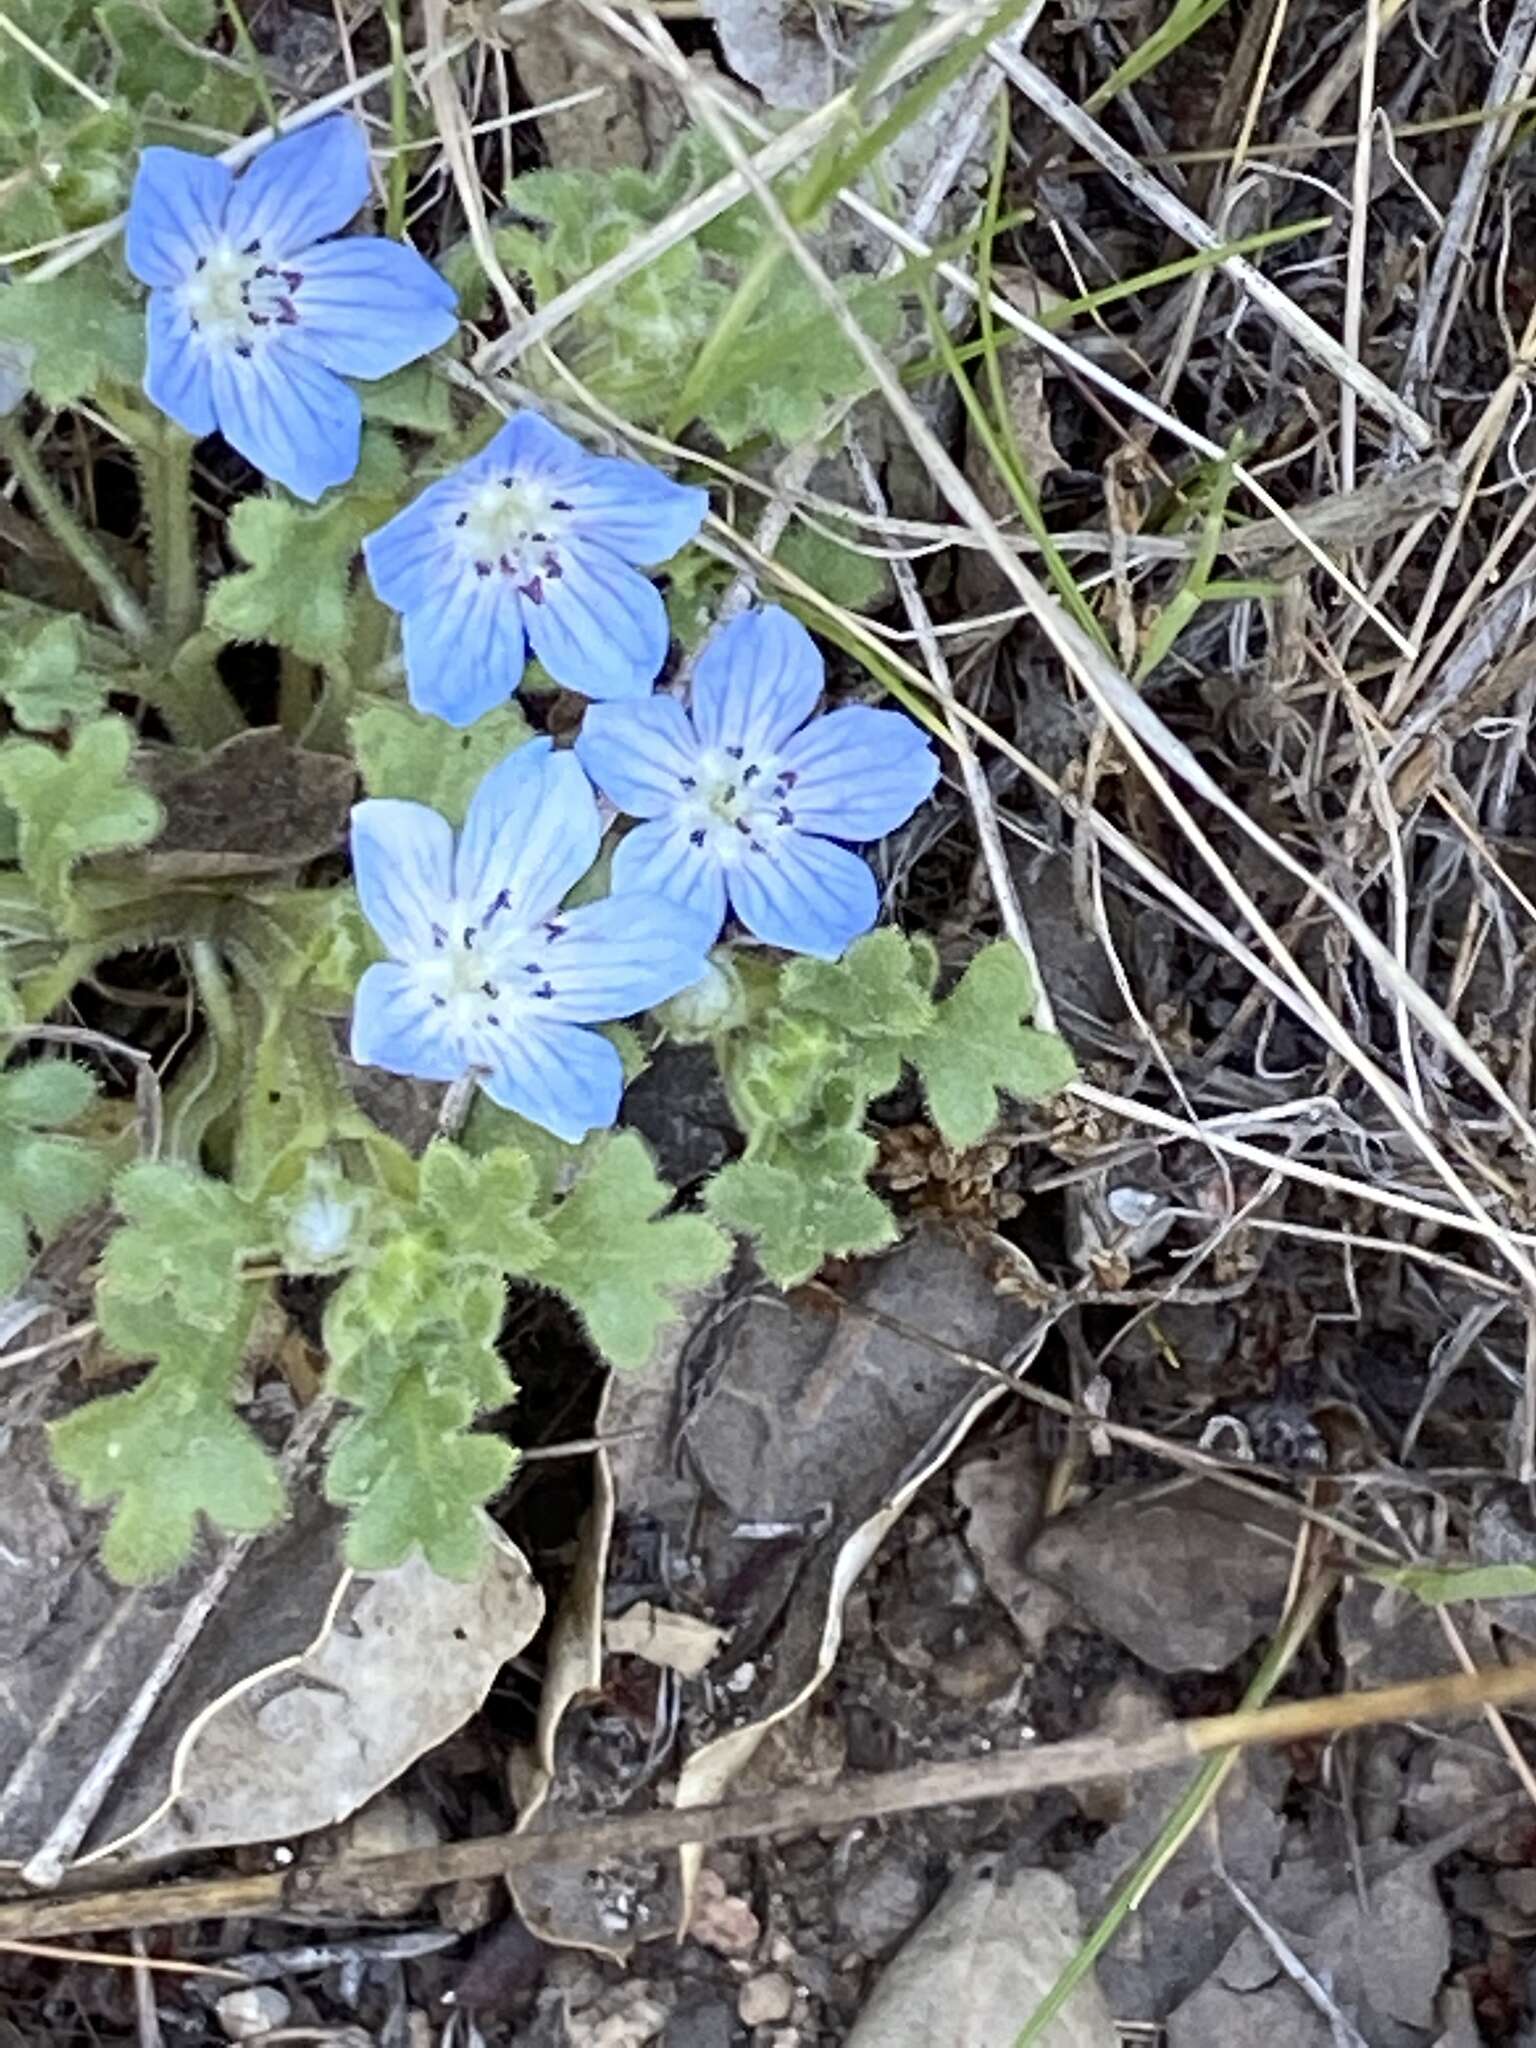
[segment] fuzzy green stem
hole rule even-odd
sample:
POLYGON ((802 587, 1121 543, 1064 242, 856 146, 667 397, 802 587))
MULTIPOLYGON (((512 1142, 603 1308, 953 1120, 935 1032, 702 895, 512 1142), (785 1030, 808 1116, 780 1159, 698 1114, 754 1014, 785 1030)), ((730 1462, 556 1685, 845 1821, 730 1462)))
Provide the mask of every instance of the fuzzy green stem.
POLYGON ((154 601, 167 659, 174 659, 197 626, 201 608, 196 555, 196 519, 192 491, 192 439, 176 428, 167 428, 152 441, 140 441, 136 448, 145 490, 145 500, 150 522, 155 584, 154 601))
POLYGON ((390 89, 391 128, 393 148, 388 170, 386 232, 391 238, 400 238, 404 233, 408 176, 408 161, 405 151, 409 128, 408 109, 408 82, 400 0, 385 0, 384 11, 392 69, 390 89))
POLYGON ((207 749, 245 729, 245 722, 219 673, 215 662, 222 643, 217 635, 199 631, 181 644, 144 679, 143 694, 165 720, 179 744, 207 749))
POLYGON ((12 418, 0 418, 0 452, 18 477, 36 516, 94 587, 107 614, 123 635, 137 646, 149 639, 150 622, 138 599, 49 480, 24 432, 12 418))

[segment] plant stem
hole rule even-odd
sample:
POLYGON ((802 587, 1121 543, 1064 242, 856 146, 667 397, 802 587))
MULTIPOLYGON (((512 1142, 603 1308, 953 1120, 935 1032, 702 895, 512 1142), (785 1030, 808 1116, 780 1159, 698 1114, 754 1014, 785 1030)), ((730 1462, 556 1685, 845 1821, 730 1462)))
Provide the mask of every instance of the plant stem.
POLYGON ((179 744, 209 749, 245 729, 245 721, 218 672, 216 659, 221 643, 217 635, 198 631, 167 655, 143 681, 143 695, 163 717, 179 744))
POLYGON ((141 603, 50 481, 23 430, 12 418, 0 418, 0 451, 21 482, 31 506, 42 524, 89 580, 114 624, 134 645, 143 645, 150 636, 150 622, 141 603))
POLYGON ((386 234, 392 238, 400 238, 404 232, 409 168, 404 146, 408 138, 409 120, 406 56, 403 34, 401 0, 383 0, 392 69, 390 93, 392 153, 389 163, 387 193, 386 234))
POLYGON ((196 523, 192 492, 192 439, 178 429, 169 426, 152 437, 136 440, 135 446, 145 490, 145 501, 150 524, 155 583, 153 597, 167 660, 173 660, 196 627, 200 611, 196 553, 196 523))

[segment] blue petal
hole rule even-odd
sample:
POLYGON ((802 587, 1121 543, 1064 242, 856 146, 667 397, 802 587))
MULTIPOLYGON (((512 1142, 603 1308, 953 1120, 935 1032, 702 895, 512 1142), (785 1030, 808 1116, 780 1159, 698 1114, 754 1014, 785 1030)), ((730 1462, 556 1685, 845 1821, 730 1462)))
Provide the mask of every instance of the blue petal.
POLYGON ((560 579, 541 581, 542 601, 526 603, 523 615, 528 639, 550 676, 565 686, 593 698, 646 696, 663 664, 670 644, 670 628, 662 599, 653 584, 598 547, 562 548, 560 579))
POLYGON ((520 601, 507 580, 497 577, 479 579, 459 566, 406 614, 402 638, 410 703, 456 727, 464 727, 512 696, 520 683, 526 658, 520 601))
POLYGON ((576 743, 577 758, 601 791, 625 814, 639 818, 652 818, 672 810, 687 793, 684 782, 695 775, 700 748, 688 717, 676 699, 662 694, 640 702, 594 704, 587 709, 576 743))
POLYGON ((302 259, 302 281, 292 296, 298 321, 288 334, 289 342, 344 376, 371 379, 385 376, 448 342, 457 330, 456 294, 415 249, 379 237, 352 237, 311 248, 302 259))
POLYGON ((590 1129, 610 1127, 616 1119, 623 1088, 623 1065, 614 1046, 594 1032, 563 1024, 526 1024, 520 1020, 516 1034, 504 1033, 476 1048, 477 1062, 490 1066, 480 1083, 491 1100, 573 1144, 580 1141, 590 1129))
POLYGON ((237 249, 259 240, 262 254, 282 262, 302 255, 321 237, 343 229, 360 210, 369 194, 368 151, 362 127, 349 115, 336 115, 310 124, 266 146, 237 178, 225 216, 225 230, 237 249))
POLYGON ((197 260, 220 238, 224 211, 234 182, 230 170, 214 159, 166 146, 152 146, 142 150, 128 209, 125 231, 125 260, 133 275, 150 286, 166 287, 182 282, 193 272, 197 260))
POLYGON ((411 968, 392 962, 372 965, 365 971, 354 997, 350 1051, 354 1062, 425 1080, 447 1082, 458 1079, 468 1066, 462 1049, 411 968))
POLYGON ((768 944, 829 959, 839 957, 851 941, 874 925, 879 911, 879 893, 874 877, 864 860, 827 840, 787 831, 773 838, 762 855, 749 855, 731 869, 727 884, 733 909, 749 931, 768 944))
POLYGON ((562 915, 560 935, 540 946, 540 961, 555 992, 544 1007, 555 1021, 594 1023, 613 1021, 652 1007, 700 980, 706 971, 708 950, 718 933, 718 926, 662 897, 625 893, 584 905, 562 915))
POLYGON ((940 765, 924 731, 904 713, 852 705, 811 722, 778 751, 777 769, 793 771, 797 778, 789 800, 797 827, 805 831, 851 841, 871 841, 902 825, 933 791, 940 765))
POLYGON ((156 290, 150 293, 147 310, 147 357, 144 388, 151 401, 189 433, 200 438, 214 431, 217 423, 211 392, 211 381, 207 352, 192 333, 189 316, 171 292, 156 290))
POLYGON ((625 459, 589 456, 573 446, 574 458, 559 476, 560 497, 572 506, 571 533, 581 543, 599 546, 633 565, 662 563, 695 537, 709 509, 708 493, 701 488, 679 485, 649 466, 625 459))
POLYGON ((555 753, 548 739, 526 742, 484 777, 470 802, 454 867, 457 900, 485 926, 484 946, 495 947, 502 931, 511 936, 549 918, 596 859, 602 828, 594 794, 573 753, 555 753), (506 901, 493 913, 492 906, 503 895, 506 901))
POLYGON ((771 607, 741 615, 715 632, 700 656, 692 683, 692 715, 697 732, 707 747, 740 746, 748 762, 772 756, 812 714, 824 684, 824 666, 819 651, 806 629, 781 607, 771 607))
POLYGON ((432 957, 434 950, 433 930, 446 924, 453 904, 453 833, 444 818, 423 804, 397 799, 368 799, 352 807, 351 851, 355 882, 362 911, 391 954, 406 960, 432 957))
POLYGON ((611 873, 615 896, 635 893, 660 895, 699 918, 709 928, 711 943, 723 925, 726 911, 726 885, 721 865, 708 841, 702 848, 693 844, 687 824, 664 817, 638 826, 623 837, 614 854, 611 873))
POLYGON ((399 612, 408 612, 433 598, 449 583, 457 583, 463 553, 452 537, 451 514, 444 511, 444 499, 460 495, 454 482, 439 482, 429 486, 382 527, 364 537, 362 547, 370 580, 379 598, 399 612))
POLYGON ((514 473, 520 478, 543 481, 553 488, 564 482, 587 458, 580 444, 532 410, 513 414, 469 466, 471 473, 514 473))
POLYGON ((331 372, 275 341, 242 358, 225 351, 210 354, 213 404, 222 436, 260 471, 311 503, 331 486, 347 481, 357 469, 361 435, 361 405, 355 392, 331 372))

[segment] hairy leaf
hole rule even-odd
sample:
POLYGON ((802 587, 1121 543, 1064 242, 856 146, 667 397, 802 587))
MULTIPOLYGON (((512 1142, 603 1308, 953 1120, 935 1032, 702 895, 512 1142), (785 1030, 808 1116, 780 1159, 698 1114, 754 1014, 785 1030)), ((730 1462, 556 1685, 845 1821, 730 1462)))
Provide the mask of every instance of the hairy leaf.
POLYGON ((131 726, 122 718, 108 715, 78 728, 65 754, 36 741, 11 740, 0 744, 0 795, 17 816, 20 862, 42 898, 58 911, 68 902, 70 871, 78 861, 92 854, 143 846, 161 828, 161 810, 155 799, 133 781, 127 771, 136 739, 131 726))
POLYGON ((780 1286, 795 1286, 813 1275, 827 1259, 871 1252, 895 1241, 898 1233, 894 1217, 866 1183, 877 1153, 875 1140, 858 1131, 834 1131, 810 1140, 781 1139, 762 1155, 727 1165, 711 1184, 706 1198, 711 1212, 729 1228, 753 1238, 765 1273, 780 1286))
POLYGON ((132 1355, 138 1352, 143 1320, 119 1321, 119 1312, 149 1307, 163 1314, 167 1328, 215 1332, 226 1330, 238 1318, 248 1286, 239 1276, 246 1256, 269 1248, 273 1229, 260 1210, 229 1187, 189 1166, 142 1160, 123 1171, 114 1188, 114 1199, 126 1220, 107 1242, 97 1292, 98 1317, 108 1338, 132 1355))
POLYGON ((650 1357, 660 1331, 677 1315, 676 1297, 716 1277, 729 1261, 729 1244, 706 1219, 693 1215, 661 1215, 675 1192, 657 1176, 643 1141, 633 1132, 616 1135, 546 1221, 554 1249, 528 1272, 561 1293, 579 1311, 597 1347, 617 1366, 641 1366, 650 1357))
POLYGON ((93 257, 53 278, 35 284, 25 279, 0 292, 0 337, 34 348, 33 383, 40 397, 50 406, 62 407, 111 385, 138 386, 144 363, 144 324, 142 308, 131 301, 106 257, 93 257))
POLYGON ((448 727, 440 720, 400 703, 375 703, 354 714, 348 723, 354 754, 368 796, 415 799, 437 810, 455 826, 460 824, 474 789, 487 771, 531 737, 531 728, 517 703, 508 701, 459 731, 448 727))
POLYGON ((1033 1008, 1034 991, 1029 969, 1011 942, 1000 941, 975 956, 954 991, 938 1005, 931 1031, 911 1056, 919 1069, 933 1122, 949 1145, 960 1148, 978 1143, 997 1122, 1000 1091, 1027 1100, 1063 1089, 1076 1075, 1076 1064, 1068 1044, 1057 1035, 1040 1031, 1023 1022, 1033 1008))
POLYGON ((227 1533, 256 1533, 273 1525, 283 1513, 283 1490, 275 1463, 249 1428, 230 1410, 228 1394, 249 1325, 247 1313, 213 1337, 169 1332, 162 1362, 133 1390, 92 1400, 50 1428, 54 1458, 89 1507, 118 1502, 101 1550, 105 1567, 120 1582, 139 1585, 164 1577, 191 1554, 199 1515, 227 1533))
POLYGON ((480 1566, 486 1544, 483 1503, 504 1486, 516 1460, 512 1449, 495 1437, 467 1433, 475 1405, 461 1391, 430 1383, 424 1372, 405 1373, 382 1408, 354 1418, 338 1439, 327 1474, 327 1497, 352 1509, 346 1544, 347 1561, 360 1570, 382 1570, 398 1565, 419 1545, 431 1567, 446 1577, 469 1577, 480 1566))
POLYGON ((23 1277, 29 1258, 28 1226, 45 1245, 104 1192, 109 1172, 104 1154, 81 1138, 61 1135, 61 1127, 77 1122, 91 1107, 96 1097, 96 1082, 88 1070, 69 1061, 45 1058, 0 1074, 0 1297, 12 1291, 23 1277))
POLYGON ((401 454, 386 434, 365 434, 358 473, 344 492, 333 493, 318 508, 306 508, 279 491, 241 501, 230 523, 231 542, 250 568, 217 581, 207 600, 209 626, 235 640, 271 642, 315 663, 345 660, 351 636, 349 596, 352 565, 364 536, 391 516, 405 491, 405 473, 401 454))
POLYGON ((105 704, 105 681, 86 667, 84 634, 79 619, 67 616, 45 621, 28 631, 14 632, 0 649, 0 693, 9 703, 19 725, 28 731, 47 731, 98 716, 105 704))

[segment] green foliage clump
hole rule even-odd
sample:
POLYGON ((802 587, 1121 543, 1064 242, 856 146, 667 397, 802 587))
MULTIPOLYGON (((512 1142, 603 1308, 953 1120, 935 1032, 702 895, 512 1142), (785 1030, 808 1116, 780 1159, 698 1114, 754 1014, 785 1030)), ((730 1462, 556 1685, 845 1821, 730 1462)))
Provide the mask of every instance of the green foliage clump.
POLYGON ((934 1000, 939 961, 929 941, 882 929, 857 942, 838 964, 796 959, 779 970, 752 1023, 726 1039, 721 1057, 734 1108, 749 1138, 744 1158, 726 1167, 709 1188, 709 1207, 721 1222, 754 1238, 766 1272, 783 1286, 805 1280, 825 1259, 874 1251, 897 1236, 894 1215, 866 1183, 877 1147, 863 1127, 871 1104, 896 1089, 908 1064, 917 1070, 934 1126, 958 1150, 979 1142, 998 1120, 1000 1093, 1026 1100, 1061 1089, 1076 1071, 1066 1042, 1027 1023, 1035 997, 1028 968, 1012 945, 1002 941, 979 952, 948 996, 934 1000))
MULTIPOLYGON (((69 1061, 44 1058, 0 1074, 0 1297, 17 1288, 29 1264, 29 1229, 43 1246, 100 1197, 107 1181, 107 1162, 100 1150, 66 1128, 80 1123, 96 1101, 96 1084, 88 1070, 69 1061)), ((14 1022, 0 1004, 0 1028, 14 1022)))

